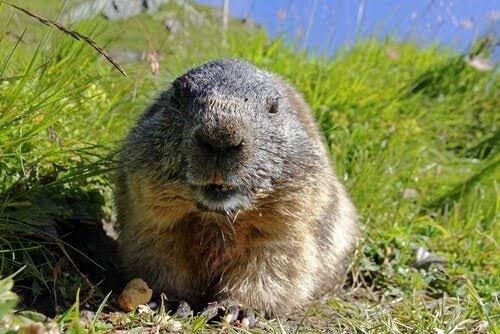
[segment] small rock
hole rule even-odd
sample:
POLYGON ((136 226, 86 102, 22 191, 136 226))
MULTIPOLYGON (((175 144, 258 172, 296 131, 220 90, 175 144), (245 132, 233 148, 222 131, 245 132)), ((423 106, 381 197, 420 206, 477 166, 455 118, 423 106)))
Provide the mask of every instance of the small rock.
POLYGON ((63 15, 66 21, 73 23, 92 18, 100 14, 106 4, 110 0, 93 0, 91 1, 87 1, 79 4, 70 8, 63 15))
POLYGON ((177 18, 168 18, 164 20, 164 25, 167 31, 168 31, 173 34, 177 33, 181 28, 181 24, 177 18))
POLYGON ((124 19, 139 14, 144 11, 151 13, 156 12, 162 4, 168 3, 171 0, 89 0, 91 1, 86 1, 70 8, 69 10, 65 12, 63 16, 71 22, 77 22, 85 19, 89 19, 102 14, 108 19, 113 20, 124 19))
POLYGON ((131 16, 137 15, 141 13, 143 7, 142 0, 114 0, 106 2, 106 3, 102 10, 102 13, 106 18, 111 20, 124 19, 131 16))
POLYGON ((120 307, 125 311, 129 312, 134 310, 140 305, 149 303, 151 299, 152 295, 152 291, 142 279, 137 278, 130 281, 125 288, 121 294, 118 299, 118 303, 120 307))
POLYGON ((416 189, 410 188, 405 188, 402 195, 404 199, 410 199, 417 198, 418 196, 418 191, 416 189))
POLYGON ((422 247, 418 247, 417 251, 416 252, 416 260, 414 264, 415 269, 416 268, 427 268, 432 264, 436 264, 442 266, 446 263, 446 259, 442 256, 437 255, 432 253, 431 252, 426 250, 422 247))

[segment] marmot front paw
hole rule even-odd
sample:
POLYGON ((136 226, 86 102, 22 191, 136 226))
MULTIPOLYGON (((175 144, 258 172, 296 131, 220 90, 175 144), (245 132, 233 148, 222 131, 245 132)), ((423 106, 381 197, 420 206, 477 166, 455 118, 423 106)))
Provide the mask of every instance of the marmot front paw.
POLYGON ((205 309, 200 313, 205 316, 206 316, 208 320, 219 320, 223 324, 229 324, 239 326, 243 328, 253 328, 257 322, 257 318, 253 309, 249 307, 246 307, 239 303, 231 301, 225 301, 223 302, 215 302, 209 303, 205 309))

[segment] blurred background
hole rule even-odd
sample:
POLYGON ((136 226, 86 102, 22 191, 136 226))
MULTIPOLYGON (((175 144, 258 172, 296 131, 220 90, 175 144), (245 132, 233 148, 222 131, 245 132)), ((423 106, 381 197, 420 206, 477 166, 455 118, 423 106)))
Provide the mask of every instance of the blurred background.
POLYGON ((273 36, 284 35, 289 39, 296 40, 300 46, 323 53, 331 54, 340 47, 353 45, 357 38, 377 36, 383 38, 390 35, 402 40, 410 40, 423 43, 439 43, 453 48, 458 51, 465 51, 477 37, 500 31, 500 0, 457 0, 453 1, 431 0, 408 1, 388 0, 355 0, 351 1, 335 0, 277 0, 273 1, 257 0, 201 0, 200 3, 223 7, 226 1, 231 15, 241 18, 250 18, 263 25, 273 36))

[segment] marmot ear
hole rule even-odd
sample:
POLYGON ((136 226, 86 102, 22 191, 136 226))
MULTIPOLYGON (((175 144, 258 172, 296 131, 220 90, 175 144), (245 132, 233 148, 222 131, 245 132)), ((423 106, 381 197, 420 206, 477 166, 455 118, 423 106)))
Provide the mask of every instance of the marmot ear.
POLYGON ((270 114, 274 114, 278 113, 280 104, 280 97, 276 97, 278 98, 271 99, 269 103, 269 107, 268 111, 270 114))
POLYGON ((181 76, 174 80, 172 84, 171 91, 171 99, 176 103, 180 105, 184 105, 187 101, 189 97, 189 92, 190 90, 189 85, 189 81, 185 76, 181 76))

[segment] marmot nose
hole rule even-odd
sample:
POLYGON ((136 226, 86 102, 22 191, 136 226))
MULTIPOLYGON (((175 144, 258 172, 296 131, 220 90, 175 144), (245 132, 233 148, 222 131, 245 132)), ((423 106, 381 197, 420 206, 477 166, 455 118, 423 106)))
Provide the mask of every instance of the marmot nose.
POLYGON ((225 132, 211 131, 201 128, 196 131, 195 136, 198 145, 201 149, 205 151, 212 152, 228 150, 236 150, 241 149, 244 144, 244 141, 242 135, 236 132, 225 132))

